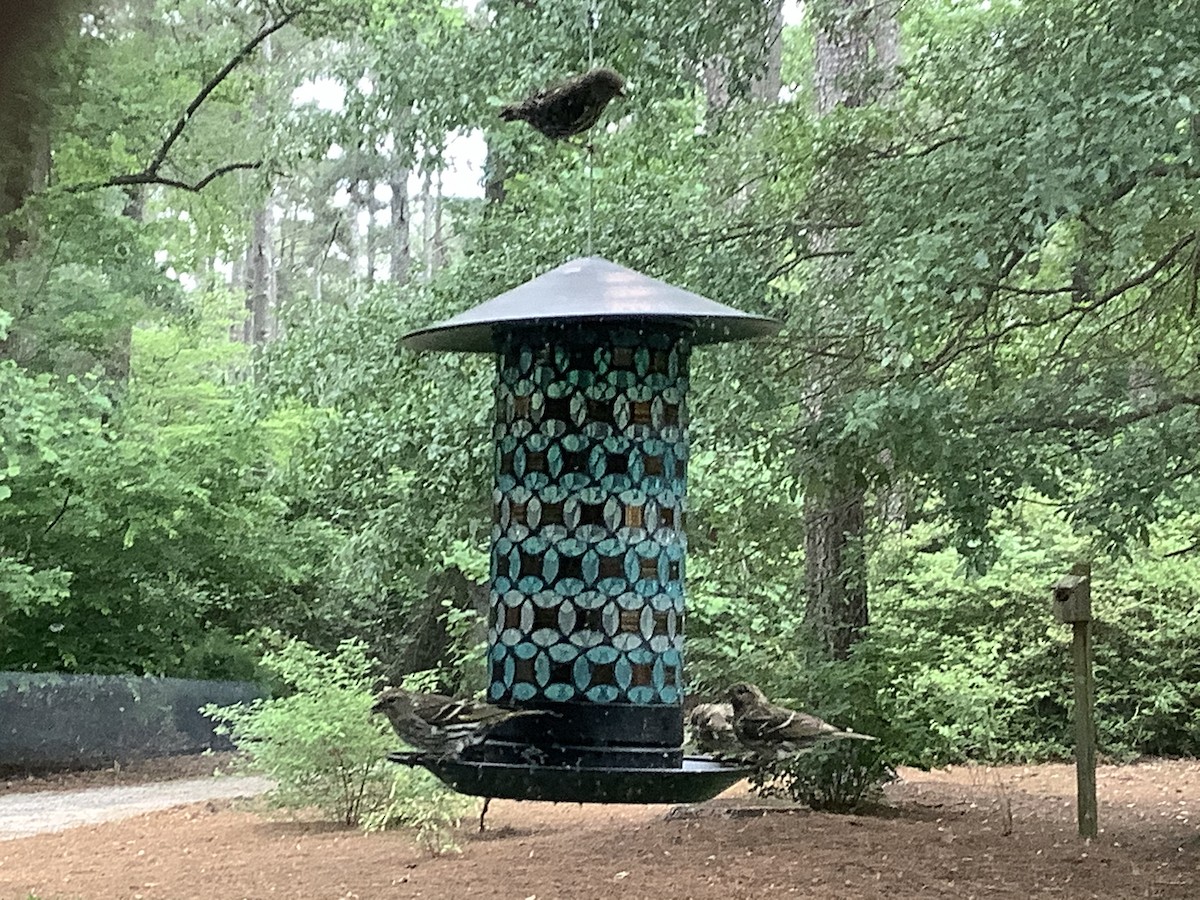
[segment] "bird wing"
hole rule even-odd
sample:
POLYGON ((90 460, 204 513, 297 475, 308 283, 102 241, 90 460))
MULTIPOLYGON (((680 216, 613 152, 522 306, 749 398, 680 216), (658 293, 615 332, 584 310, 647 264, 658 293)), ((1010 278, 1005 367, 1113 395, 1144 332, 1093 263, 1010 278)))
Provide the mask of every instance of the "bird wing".
POLYGON ((456 720, 455 715, 459 707, 466 705, 469 701, 461 701, 445 695, 432 693, 413 696, 413 712, 417 717, 434 726, 444 726, 456 720))
POLYGON ((839 731, 815 716, 773 705, 762 705, 745 711, 738 721, 738 737, 756 741, 784 742, 789 741, 808 741, 839 731))

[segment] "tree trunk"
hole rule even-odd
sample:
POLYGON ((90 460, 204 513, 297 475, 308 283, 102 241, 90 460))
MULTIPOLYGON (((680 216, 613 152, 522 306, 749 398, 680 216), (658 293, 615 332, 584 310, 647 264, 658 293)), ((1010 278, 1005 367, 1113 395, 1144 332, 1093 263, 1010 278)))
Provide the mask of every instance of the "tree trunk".
POLYGON ((412 261, 408 189, 407 184, 409 172, 405 169, 394 173, 390 181, 391 193, 390 209, 391 220, 390 280, 393 285, 399 286, 408 283, 412 261))
POLYGON ((484 199, 489 204, 502 203, 506 196, 505 182, 507 175, 507 165, 496 148, 489 143, 485 163, 484 199))
POLYGON ((50 172, 50 133, 51 107, 48 99, 54 88, 57 72, 55 64, 56 45, 74 22, 67 2, 49 0, 40 4, 5 7, 4 25, 0 29, 0 224, 0 261, 13 259, 21 255, 31 238, 30 222, 25 216, 11 214, 21 209, 29 197, 46 186, 50 172))
MULTIPOLYGON (((746 45, 747 57, 756 60, 757 75, 750 80, 747 91, 739 91, 738 96, 748 94, 751 99, 769 102, 777 102, 782 86, 782 58, 783 0, 763 0, 765 26, 762 32, 749 38, 746 45)), ((713 127, 719 127, 721 114, 725 111, 735 96, 730 83, 730 62, 726 57, 717 56, 705 61, 701 72, 706 104, 706 121, 713 127)))
POLYGON ((863 491, 839 484, 833 493, 821 498, 821 502, 807 502, 805 512, 806 540, 806 620, 829 655, 836 659, 845 659, 868 623, 865 554, 863 542, 865 519, 865 508, 863 491))
POLYGON ((433 204, 433 218, 432 239, 430 249, 430 278, 445 265, 447 252, 444 226, 442 180, 440 169, 432 192, 433 204))
POLYGON ((782 88, 782 36, 784 23, 783 10, 783 0, 766 0, 766 19, 767 25, 763 50, 763 61, 764 67, 761 75, 752 81, 750 91, 752 98, 766 102, 777 102, 782 88))
POLYGON ((243 342, 255 348, 260 348, 271 339, 273 330, 274 284, 273 217, 269 198, 262 208, 254 212, 252 224, 252 239, 247 253, 246 272, 247 297, 246 302, 247 314, 243 331, 243 342))
MULTIPOLYGON (((865 548, 865 496, 854 460, 838 460, 824 469, 828 474, 820 488, 809 493, 805 500, 806 550, 805 589, 805 618, 819 644, 831 658, 845 659, 869 622, 865 548)), ((815 91, 817 115, 825 115, 839 106, 856 107, 880 100, 896 65, 898 28, 895 22, 895 5, 889 0, 838 0, 822 8, 814 23, 815 91)), ((821 416, 827 399, 845 390, 840 378, 818 364, 810 373, 814 387, 809 412, 815 419, 821 416)), ((830 256, 819 281, 833 294, 841 294, 843 304, 853 291, 853 271, 843 258, 830 256)), ((856 186, 831 174, 824 177, 825 187, 852 194, 856 186)), ((820 250, 836 250, 836 237, 827 233, 815 240, 820 250)))

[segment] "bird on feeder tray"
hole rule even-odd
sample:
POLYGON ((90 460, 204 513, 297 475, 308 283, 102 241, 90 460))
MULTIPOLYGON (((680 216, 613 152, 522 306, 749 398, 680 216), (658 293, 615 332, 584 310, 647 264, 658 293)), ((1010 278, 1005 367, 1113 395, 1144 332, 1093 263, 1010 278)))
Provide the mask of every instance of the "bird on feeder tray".
POLYGON ((691 712, 688 718, 688 725, 693 743, 701 752, 710 754, 719 758, 744 756, 745 750, 738 741, 733 726, 733 706, 729 703, 724 703, 703 703, 696 706, 691 712))
POLYGON ((759 755, 783 757, 806 751, 826 742, 843 739, 875 741, 875 737, 837 728, 815 716, 772 704, 758 687, 744 682, 729 687, 728 695, 733 711, 733 729, 739 743, 747 749, 759 755))
POLYGON ((493 728, 506 721, 519 717, 548 714, 543 710, 514 710, 471 700, 461 700, 439 694, 414 692, 399 688, 387 688, 377 698, 370 712, 385 714, 400 739, 422 753, 442 758, 460 755, 465 748, 482 742, 493 728))
POLYGON ((498 116, 505 121, 523 120, 550 139, 565 139, 582 133, 595 125, 608 103, 616 96, 624 96, 625 79, 612 68, 598 67, 501 109, 498 116))

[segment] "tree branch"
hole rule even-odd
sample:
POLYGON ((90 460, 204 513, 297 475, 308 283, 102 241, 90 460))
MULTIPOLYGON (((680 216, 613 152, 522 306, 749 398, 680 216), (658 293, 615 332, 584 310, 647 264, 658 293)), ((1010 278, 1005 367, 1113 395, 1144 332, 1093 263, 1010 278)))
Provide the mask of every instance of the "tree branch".
POLYGON ((255 170, 262 167, 262 161, 229 163, 218 167, 196 182, 188 183, 181 180, 162 177, 147 171, 114 177, 104 182, 94 184, 74 186, 70 189, 77 191, 89 190, 104 187, 156 184, 176 188, 195 193, 199 192, 215 179, 230 172, 242 170, 255 170))
POLYGON ((263 165, 262 161, 232 163, 217 167, 202 178, 191 183, 162 176, 160 172, 172 148, 183 134, 189 122, 209 97, 250 54, 269 37, 293 21, 304 11, 302 7, 284 13, 280 18, 263 26, 237 50, 231 58, 201 87, 155 152, 149 164, 139 172, 116 176, 100 182, 71 185, 65 189, 73 193, 88 191, 108 187, 157 184, 197 193, 217 178, 232 171, 257 169, 263 165))
POLYGON ((68 510, 69 502, 71 498, 71 490, 68 488, 61 505, 57 513, 44 529, 43 535, 48 534, 59 522, 68 510))
POLYGON ((243 61, 267 38, 287 25, 299 15, 301 10, 297 9, 286 13, 280 19, 264 26, 252 37, 203 86, 187 107, 159 148, 151 162, 144 171, 156 176, 173 145, 182 134, 191 118, 205 101, 230 74, 243 61))

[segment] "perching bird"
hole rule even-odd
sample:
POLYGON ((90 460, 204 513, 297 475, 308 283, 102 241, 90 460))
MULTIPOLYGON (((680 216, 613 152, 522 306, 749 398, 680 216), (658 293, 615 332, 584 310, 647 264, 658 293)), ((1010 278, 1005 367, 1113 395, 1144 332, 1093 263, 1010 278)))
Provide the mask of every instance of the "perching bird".
POLYGON ((419 751, 442 758, 458 755, 467 747, 482 742, 490 730, 501 723, 517 717, 546 714, 545 710, 514 710, 470 700, 461 700, 438 694, 422 694, 399 688, 388 688, 379 695, 370 711, 385 714, 400 738, 419 751))
POLYGON ((738 741, 733 726, 733 706, 729 703, 704 703, 696 706, 689 715, 688 724, 693 742, 700 751, 719 757, 734 757, 745 754, 745 750, 738 741))
POLYGON ((824 742, 841 739, 878 740, 873 737, 851 731, 839 729, 814 716, 771 704, 761 690, 749 683, 739 683, 729 687, 728 694, 733 711, 733 728, 738 741, 747 749, 756 753, 782 757, 810 749, 824 742))
POLYGON ((565 139, 584 132, 596 123, 608 103, 616 96, 623 96, 624 78, 611 68, 598 67, 555 86, 539 92, 518 103, 507 105, 500 110, 499 117, 506 121, 523 120, 547 137, 553 139, 565 139))

